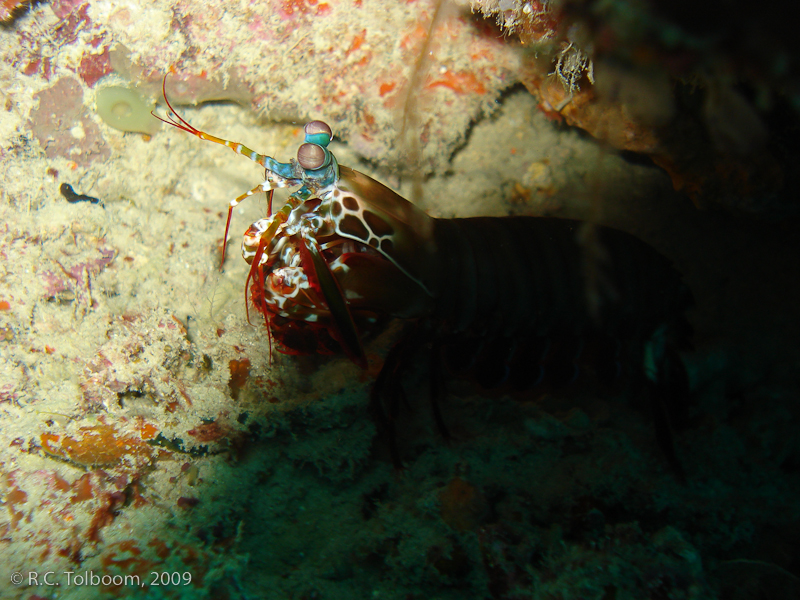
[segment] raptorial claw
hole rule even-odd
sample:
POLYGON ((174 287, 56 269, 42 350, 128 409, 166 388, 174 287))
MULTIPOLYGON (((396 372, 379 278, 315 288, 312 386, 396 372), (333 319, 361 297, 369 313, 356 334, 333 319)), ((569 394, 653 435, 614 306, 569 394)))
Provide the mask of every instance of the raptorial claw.
POLYGON ((431 296, 425 256, 430 249, 422 250, 415 242, 415 236, 428 234, 432 229, 432 219, 383 185, 351 169, 341 168, 328 146, 334 136, 331 128, 323 121, 311 121, 304 126, 304 142, 299 148, 295 160, 283 163, 240 144, 213 136, 196 128, 177 112, 167 97, 165 76, 161 89, 168 111, 164 117, 152 113, 161 121, 198 137, 227 147, 264 167, 265 177, 262 183, 229 202, 223 245, 223 263, 233 208, 246 198, 260 191, 267 192, 269 207, 268 216, 254 223, 246 233, 242 248, 244 258, 251 264, 246 283, 246 293, 282 344, 299 352, 306 348, 328 347, 334 339, 354 362, 365 369, 367 363, 361 339, 364 329, 376 321, 373 315, 384 313, 407 317, 430 308, 431 296), (273 190, 281 187, 297 188, 273 214, 271 202, 273 190), (300 328, 272 327, 272 320, 277 317, 304 323, 300 328), (319 336, 313 344, 304 339, 306 335, 319 336), (359 267, 351 272, 350 264, 359 267))

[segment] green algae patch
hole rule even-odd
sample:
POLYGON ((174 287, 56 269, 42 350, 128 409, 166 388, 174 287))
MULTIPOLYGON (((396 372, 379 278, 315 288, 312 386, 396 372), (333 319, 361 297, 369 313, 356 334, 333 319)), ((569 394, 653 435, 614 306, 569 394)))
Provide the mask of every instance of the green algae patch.
POLYGON ((156 104, 145 98, 136 90, 119 86, 108 86, 97 91, 96 98, 97 113, 107 125, 116 129, 127 132, 136 132, 150 135, 157 131, 161 123, 150 114, 156 104))

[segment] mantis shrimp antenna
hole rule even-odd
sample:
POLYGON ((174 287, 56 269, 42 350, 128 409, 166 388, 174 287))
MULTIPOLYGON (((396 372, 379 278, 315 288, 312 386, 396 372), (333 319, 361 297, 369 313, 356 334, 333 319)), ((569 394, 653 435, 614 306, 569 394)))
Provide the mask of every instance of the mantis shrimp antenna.
MULTIPOLYGON (((166 85, 167 75, 165 75, 162 84, 162 93, 168 108, 165 119, 154 112, 150 112, 154 117, 167 124, 194 135, 203 140, 210 141, 228 147, 235 153, 246 157, 264 167, 267 173, 275 161, 270 157, 256 152, 243 144, 213 136, 194 127, 175 110, 168 98, 166 92, 166 85)), ((272 214, 272 198, 274 189, 286 186, 281 180, 275 181, 266 176, 264 182, 230 201, 228 211, 222 249, 222 256, 220 266, 221 271, 224 264, 228 236, 232 215, 232 210, 245 199, 260 191, 266 192, 268 204, 268 216, 272 214)))

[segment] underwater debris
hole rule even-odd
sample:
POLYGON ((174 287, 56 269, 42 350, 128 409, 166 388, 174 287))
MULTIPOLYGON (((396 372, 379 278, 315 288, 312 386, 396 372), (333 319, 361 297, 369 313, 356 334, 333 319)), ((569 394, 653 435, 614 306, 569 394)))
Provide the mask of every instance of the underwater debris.
POLYGON ((63 182, 60 187, 60 192, 68 202, 73 203, 84 202, 88 202, 92 204, 103 204, 99 198, 89 196, 76 193, 71 185, 63 182))
POLYGON ((228 384, 231 396, 234 400, 238 400, 241 392, 247 383, 249 378, 251 367, 251 361, 247 358, 241 359, 233 359, 229 361, 230 378, 228 384))
POLYGON ((594 67, 592 59, 583 51, 577 47, 570 41, 559 53, 553 74, 556 75, 559 81, 565 89, 571 93, 580 89, 579 81, 585 76, 591 84, 594 84, 594 67))

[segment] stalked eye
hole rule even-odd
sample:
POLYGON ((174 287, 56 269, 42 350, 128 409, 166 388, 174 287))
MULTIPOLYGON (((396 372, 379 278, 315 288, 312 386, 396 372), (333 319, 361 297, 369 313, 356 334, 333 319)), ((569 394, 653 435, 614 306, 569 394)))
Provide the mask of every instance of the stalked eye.
POLYGON ((324 148, 316 144, 308 143, 304 143, 298 148, 297 158, 298 162, 303 169, 314 170, 321 168, 326 163, 326 152, 324 148))
POLYGON ((304 128, 305 138, 305 142, 310 143, 317 144, 323 147, 327 147, 332 138, 332 130, 326 123, 316 120, 306 124, 304 128))
POLYGON ((304 129, 305 135, 313 135, 322 133, 327 135, 330 138, 332 138, 332 131, 330 127, 323 121, 316 120, 310 122, 305 125, 304 129))

